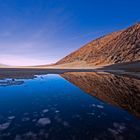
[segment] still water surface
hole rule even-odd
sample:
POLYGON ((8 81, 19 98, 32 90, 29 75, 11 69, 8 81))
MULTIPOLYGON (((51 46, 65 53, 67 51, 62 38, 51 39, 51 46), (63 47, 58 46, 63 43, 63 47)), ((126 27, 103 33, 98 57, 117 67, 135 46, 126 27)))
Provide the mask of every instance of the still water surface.
POLYGON ((0 140, 126 140, 140 140, 140 80, 125 77, 110 75, 103 75, 92 73, 67 73, 62 75, 52 74, 38 76, 33 79, 16 79, 14 80, 10 79, 6 79, 0 80, 0 140))

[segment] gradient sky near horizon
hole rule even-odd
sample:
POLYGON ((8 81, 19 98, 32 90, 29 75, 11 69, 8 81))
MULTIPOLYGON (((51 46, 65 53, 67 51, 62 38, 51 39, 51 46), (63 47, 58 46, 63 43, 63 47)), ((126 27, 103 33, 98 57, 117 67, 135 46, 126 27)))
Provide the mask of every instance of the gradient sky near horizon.
POLYGON ((140 0, 0 0, 0 63, 11 65, 35 65, 53 63, 57 61, 73 51, 79 48, 88 42, 96 38, 108 33, 125 28, 139 21, 140 19, 140 0))

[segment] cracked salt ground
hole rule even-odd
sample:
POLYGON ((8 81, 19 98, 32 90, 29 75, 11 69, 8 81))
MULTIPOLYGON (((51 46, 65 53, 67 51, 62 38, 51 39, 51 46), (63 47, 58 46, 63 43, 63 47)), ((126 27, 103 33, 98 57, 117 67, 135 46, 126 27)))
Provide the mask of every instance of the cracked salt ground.
POLYGON ((101 105, 92 104, 91 107, 96 107, 101 109, 105 108, 103 107, 105 106, 101 105))

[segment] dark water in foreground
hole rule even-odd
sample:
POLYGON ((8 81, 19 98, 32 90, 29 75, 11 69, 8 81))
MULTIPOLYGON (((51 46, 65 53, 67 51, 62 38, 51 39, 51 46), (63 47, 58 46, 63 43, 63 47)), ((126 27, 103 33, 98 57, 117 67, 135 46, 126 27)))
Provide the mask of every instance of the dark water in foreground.
POLYGON ((0 80, 0 140, 126 140, 140 140, 140 80, 111 75, 102 75, 87 73, 69 73, 67 74, 57 75, 49 74, 45 76, 39 76, 34 79, 30 79, 26 80, 16 79, 12 81, 11 79, 0 80))

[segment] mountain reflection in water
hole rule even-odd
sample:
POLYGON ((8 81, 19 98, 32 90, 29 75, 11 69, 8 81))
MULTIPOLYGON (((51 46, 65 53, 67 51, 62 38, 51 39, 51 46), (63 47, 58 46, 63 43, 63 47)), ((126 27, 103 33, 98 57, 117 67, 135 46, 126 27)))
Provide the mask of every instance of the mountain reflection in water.
POLYGON ((74 73, 69 73, 61 74, 61 76, 75 85, 87 93, 103 101, 122 108, 127 110, 132 113, 136 116, 140 118, 140 80, 132 78, 114 75, 112 74, 103 74, 87 72, 80 72, 82 73, 72 72, 74 73))

